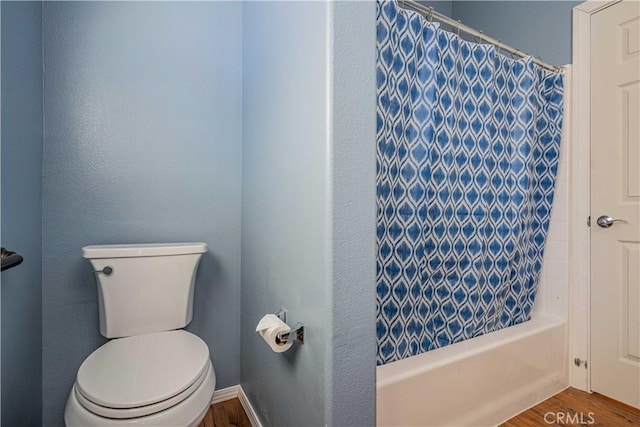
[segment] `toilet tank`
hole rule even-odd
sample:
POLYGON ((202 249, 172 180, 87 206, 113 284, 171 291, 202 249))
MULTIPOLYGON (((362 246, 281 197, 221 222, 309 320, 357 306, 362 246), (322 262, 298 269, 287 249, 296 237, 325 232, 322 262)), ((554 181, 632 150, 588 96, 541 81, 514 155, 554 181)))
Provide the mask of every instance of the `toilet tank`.
POLYGON ((100 329, 101 334, 108 338, 124 337, 183 328, 192 320, 195 278, 198 265, 203 253, 207 251, 207 243, 171 243, 169 244, 143 244, 91 245, 83 248, 83 257, 89 259, 93 267, 98 286, 100 329))

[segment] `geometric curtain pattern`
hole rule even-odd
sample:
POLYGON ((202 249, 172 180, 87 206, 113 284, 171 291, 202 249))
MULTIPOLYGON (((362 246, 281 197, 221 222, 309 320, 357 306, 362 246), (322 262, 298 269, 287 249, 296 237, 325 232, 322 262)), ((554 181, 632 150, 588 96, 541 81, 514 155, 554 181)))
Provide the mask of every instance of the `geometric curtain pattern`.
POLYGON ((545 239, 549 224, 561 137, 563 88, 562 75, 537 67, 531 57, 515 60, 499 54, 494 46, 466 42, 416 13, 399 8, 395 1, 378 2, 377 20, 377 364, 388 363, 529 320, 542 264, 545 239))

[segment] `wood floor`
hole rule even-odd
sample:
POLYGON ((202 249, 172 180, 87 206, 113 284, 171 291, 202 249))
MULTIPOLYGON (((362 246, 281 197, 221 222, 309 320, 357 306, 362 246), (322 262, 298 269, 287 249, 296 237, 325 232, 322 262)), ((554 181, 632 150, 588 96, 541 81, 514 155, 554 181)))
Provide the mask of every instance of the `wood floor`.
POLYGON ((634 408, 595 393, 591 394, 583 392, 573 388, 569 388, 545 401, 502 424, 503 427, 529 427, 552 426, 571 426, 578 425, 598 427, 625 427, 640 426, 640 410, 634 408))
POLYGON ((250 422, 239 400, 236 398, 234 399, 219 403, 211 406, 204 419, 197 427, 252 427, 250 422))
MULTIPOLYGON (((596 393, 591 394, 570 388, 505 422, 501 427, 534 427, 551 426, 562 427, 579 425, 597 427, 629 427, 640 426, 640 410, 631 407, 596 393)), ((240 401, 236 398, 211 406, 204 419, 198 427, 252 427, 241 405, 240 401)))

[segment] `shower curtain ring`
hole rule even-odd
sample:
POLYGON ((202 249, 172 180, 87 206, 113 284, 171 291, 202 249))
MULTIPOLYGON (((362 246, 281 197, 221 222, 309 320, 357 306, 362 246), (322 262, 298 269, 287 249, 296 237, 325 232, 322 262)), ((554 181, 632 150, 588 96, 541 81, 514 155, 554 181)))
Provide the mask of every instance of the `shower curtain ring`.
POLYGON ((430 22, 432 22, 434 10, 434 8, 432 5, 429 9, 428 20, 430 22))
POLYGON ((457 22, 458 24, 457 29, 457 34, 456 32, 457 37, 459 37, 460 29, 462 24, 461 20, 458 20, 457 22))
POLYGON ((479 31, 480 36, 474 36, 474 41, 479 44, 483 42, 482 41, 483 32, 484 31, 480 30, 479 31))

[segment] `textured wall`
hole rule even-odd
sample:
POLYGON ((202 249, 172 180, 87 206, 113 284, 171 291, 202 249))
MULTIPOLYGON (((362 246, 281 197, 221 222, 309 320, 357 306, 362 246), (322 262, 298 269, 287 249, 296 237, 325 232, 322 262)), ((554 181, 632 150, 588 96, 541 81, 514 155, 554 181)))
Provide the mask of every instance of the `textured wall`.
POLYGON ((545 62, 555 65, 563 65, 571 62, 571 51, 572 9, 582 1, 453 1, 453 17, 495 38, 505 42, 536 57, 541 56, 545 62))
POLYGON ((242 271, 242 383, 265 425, 289 426, 354 425, 374 425, 375 419, 375 302, 372 285, 375 281, 375 36, 375 2, 299 3, 244 3, 243 174, 242 271), (281 306, 289 311, 290 323, 306 322, 305 344, 283 354, 272 353, 255 333, 255 324, 264 313, 276 311, 281 306))
POLYGON ((319 2, 248 2, 243 4, 243 167, 242 212, 242 384, 265 426, 320 426, 325 424, 325 378, 327 359, 326 339, 329 334, 330 256, 327 193, 328 184, 327 119, 327 4, 319 2), (276 311, 282 306, 288 310, 291 324, 301 320, 306 326, 305 344, 282 354, 273 353, 255 332, 255 326, 263 314, 276 311))
POLYGON ((2 2, 2 71, 1 97, 2 101, 1 181, 2 207, 2 245, 24 256, 23 264, 2 273, 1 335, 2 339, 2 426, 41 426, 42 409, 42 355, 41 268, 42 246, 41 222, 42 158, 42 83, 41 2, 2 2))
POLYGON ((332 326, 328 344, 330 359, 328 363, 327 406, 327 424, 333 426, 373 426, 375 422, 375 358, 376 352, 375 329, 375 247, 376 211, 375 180, 376 126, 375 39, 375 2, 334 2, 332 12, 333 23, 331 95, 331 140, 330 144, 332 183, 331 181, 333 277, 331 306, 332 326))
POLYGON ((427 7, 433 7, 437 11, 450 17, 452 16, 453 12, 453 7, 452 5, 453 1, 449 0, 418 0, 418 2, 427 7))
POLYGON ((467 1, 455 0, 450 1, 438 0, 418 0, 418 2, 462 22, 510 45, 531 54, 536 57, 541 56, 545 62, 556 65, 563 65, 571 62, 571 39, 572 9, 583 1, 568 1, 564 0, 544 1, 506 1, 484 0, 467 1))
POLYGON ((219 2, 45 2, 44 13, 45 121, 43 207, 43 303, 44 425, 62 425, 65 402, 81 362, 106 339, 99 335, 96 287, 89 263, 81 257, 81 246, 91 244, 179 241, 206 241, 210 249, 201 262, 196 287, 194 319, 189 328, 208 342, 216 370, 218 388, 239 383, 240 236, 242 5, 219 2))

